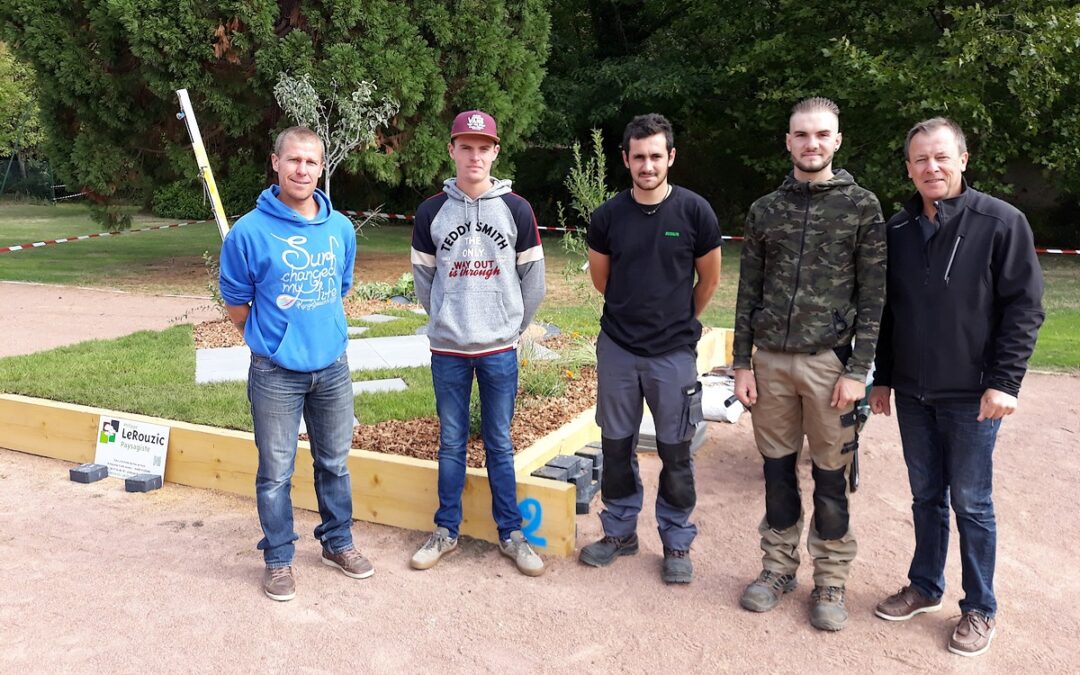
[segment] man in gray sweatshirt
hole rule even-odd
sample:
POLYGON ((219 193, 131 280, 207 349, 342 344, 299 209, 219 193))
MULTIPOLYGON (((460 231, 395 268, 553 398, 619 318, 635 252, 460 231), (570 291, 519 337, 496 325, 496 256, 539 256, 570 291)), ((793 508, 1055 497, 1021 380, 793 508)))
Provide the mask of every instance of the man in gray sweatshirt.
POLYGON ((545 566, 521 532, 522 517, 517 504, 513 446, 510 431, 518 384, 517 343, 545 295, 544 258, 535 216, 529 203, 511 191, 511 181, 492 178, 490 171, 500 149, 495 119, 480 110, 459 113, 453 123, 448 151, 456 166, 456 177, 445 180, 443 192, 426 200, 416 211, 411 256, 417 295, 430 317, 428 336, 432 350, 431 365, 440 429, 438 494, 440 504, 435 516, 435 530, 410 561, 414 569, 428 569, 457 547, 462 512, 461 497, 465 482, 470 398, 475 373, 481 405, 481 427, 494 515, 502 553, 513 559, 521 572, 534 577, 543 573, 545 566))

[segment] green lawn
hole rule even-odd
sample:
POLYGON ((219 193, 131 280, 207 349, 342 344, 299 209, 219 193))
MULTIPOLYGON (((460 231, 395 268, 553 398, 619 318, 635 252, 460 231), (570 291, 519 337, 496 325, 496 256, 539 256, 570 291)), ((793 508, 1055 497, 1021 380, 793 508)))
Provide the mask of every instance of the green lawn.
MULTIPOLYGON (((132 284, 159 292, 188 291, 205 287, 205 270, 200 259, 204 250, 216 255, 220 239, 212 222, 200 225, 56 245, 0 256, 0 279, 103 286, 132 284)), ((1040 255, 1047 286, 1044 303, 1048 313, 1030 366, 1058 370, 1080 370, 1080 256, 1040 255)), ((555 325, 569 334, 596 335, 599 323, 599 301, 585 274, 564 275, 566 267, 577 268, 581 263, 567 254, 556 238, 544 238, 545 253, 548 258, 548 294, 536 318, 555 325)), ((0 246, 100 231, 83 205, 65 204, 56 206, 0 203, 0 246)), ((735 299, 737 293, 740 245, 731 243, 724 248, 724 270, 719 290, 702 318, 705 325, 733 326, 735 299)), ((398 224, 365 228, 360 244, 364 251, 384 255, 402 255, 405 270, 412 229, 398 224)), ((372 326, 367 336, 413 333, 424 320, 411 315, 402 322, 372 326)), ((7 377, 16 370, 11 360, 1 360, 0 377, 4 391, 15 391, 24 386, 31 368, 21 380, 7 377)), ((96 387, 75 383, 67 400, 83 402, 78 396, 92 394, 96 387)), ((164 220, 136 213, 133 228, 165 224, 164 220)), ((80 369, 57 367, 56 377, 69 373, 80 373, 80 369)), ((116 349, 126 344, 117 340, 116 349)), ((110 355, 106 361, 120 361, 110 355)), ((58 391, 52 397, 66 397, 58 391)))

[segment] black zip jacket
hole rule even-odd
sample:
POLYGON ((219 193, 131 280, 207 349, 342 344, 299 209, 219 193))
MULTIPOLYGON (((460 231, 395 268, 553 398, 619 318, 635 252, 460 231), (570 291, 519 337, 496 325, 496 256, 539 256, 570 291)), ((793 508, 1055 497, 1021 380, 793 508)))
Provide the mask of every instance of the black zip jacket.
POLYGON ((1043 276, 1034 248, 1032 232, 1024 214, 1007 203, 966 186, 961 195, 936 204, 941 229, 926 243, 917 220, 922 212, 922 199, 917 193, 886 225, 888 253, 887 296, 877 349, 874 385, 890 386, 901 393, 927 400, 981 396, 988 387, 1017 396, 1045 314, 1042 308, 1043 276))

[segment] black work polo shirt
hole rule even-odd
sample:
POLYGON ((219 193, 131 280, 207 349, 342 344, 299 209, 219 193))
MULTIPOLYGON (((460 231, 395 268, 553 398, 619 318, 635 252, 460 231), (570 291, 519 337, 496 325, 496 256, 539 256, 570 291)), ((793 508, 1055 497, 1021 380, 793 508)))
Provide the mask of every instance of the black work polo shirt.
POLYGON ((589 247, 599 253, 610 256, 610 272, 606 287, 601 329, 614 341, 629 352, 644 356, 656 356, 687 346, 695 347, 701 335, 701 325, 694 315, 693 291, 696 260, 722 244, 717 216, 707 201, 692 191, 674 185, 671 194, 659 205, 639 205, 633 200, 630 190, 625 190, 600 206, 593 214, 587 237, 589 247))

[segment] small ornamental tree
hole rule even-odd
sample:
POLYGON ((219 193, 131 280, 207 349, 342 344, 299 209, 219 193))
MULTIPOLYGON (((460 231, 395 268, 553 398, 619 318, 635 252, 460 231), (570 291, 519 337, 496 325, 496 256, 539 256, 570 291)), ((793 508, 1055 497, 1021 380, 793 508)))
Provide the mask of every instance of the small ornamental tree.
POLYGON ((369 147, 375 142, 377 128, 386 124, 399 110, 399 104, 392 98, 375 99, 376 84, 362 79, 349 95, 336 79, 331 79, 329 95, 321 98, 311 82, 310 75, 306 74, 298 78, 282 71, 274 88, 274 94, 279 106, 299 125, 313 129, 323 140, 325 149, 324 166, 324 185, 326 194, 330 196, 332 175, 343 159, 354 149, 369 147))

